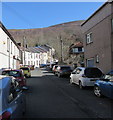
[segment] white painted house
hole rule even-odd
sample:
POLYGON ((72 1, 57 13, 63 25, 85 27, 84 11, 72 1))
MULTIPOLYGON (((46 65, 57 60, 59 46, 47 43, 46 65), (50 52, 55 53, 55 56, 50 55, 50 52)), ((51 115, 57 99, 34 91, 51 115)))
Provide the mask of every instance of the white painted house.
POLYGON ((21 52, 17 44, 11 35, 1 22, 0 23, 0 69, 3 68, 10 68, 15 69, 19 68, 20 60, 21 60, 20 57, 20 52, 21 52))
POLYGON ((48 63, 53 63, 54 61, 55 49, 50 46, 46 44, 45 45, 41 45, 40 47, 45 50, 46 50, 47 54, 47 55, 48 61, 47 59, 48 63))
POLYGON ((40 63, 40 59, 41 61, 40 56, 40 52, 37 51, 33 48, 35 47, 31 47, 27 48, 24 48, 26 49, 22 51, 23 55, 22 53, 23 59, 23 65, 34 65, 35 69, 37 67, 39 67, 40 63))

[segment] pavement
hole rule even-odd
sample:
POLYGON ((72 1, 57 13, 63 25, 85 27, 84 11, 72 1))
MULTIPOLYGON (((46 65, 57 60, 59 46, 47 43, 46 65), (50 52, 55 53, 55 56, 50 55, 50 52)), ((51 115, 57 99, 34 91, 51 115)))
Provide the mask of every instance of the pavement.
POLYGON ((29 90, 26 93, 26 111, 25 118, 31 118, 29 119, 38 118, 112 118, 113 112, 113 101, 108 98, 104 97, 102 98, 98 98, 94 95, 93 90, 93 88, 87 88, 83 90, 79 89, 79 88, 77 85, 69 83, 69 78, 59 78, 52 73, 51 71, 44 69, 38 69, 38 68, 33 71, 32 72, 32 77, 27 79, 27 85, 29 86, 29 90))

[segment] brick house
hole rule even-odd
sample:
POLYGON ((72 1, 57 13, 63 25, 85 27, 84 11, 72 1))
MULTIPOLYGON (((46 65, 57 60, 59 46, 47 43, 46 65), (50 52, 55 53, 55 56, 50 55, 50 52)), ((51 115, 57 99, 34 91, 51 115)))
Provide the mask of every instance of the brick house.
POLYGON ((84 60, 85 66, 96 66, 103 70, 104 74, 105 73, 113 69, 113 2, 106 2, 93 14, 83 23, 81 24, 84 34, 84 60))

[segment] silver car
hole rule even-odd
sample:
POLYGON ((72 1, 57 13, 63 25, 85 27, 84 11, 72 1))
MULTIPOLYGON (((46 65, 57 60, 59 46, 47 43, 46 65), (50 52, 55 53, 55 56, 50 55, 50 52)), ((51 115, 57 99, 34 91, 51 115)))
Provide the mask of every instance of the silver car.
POLYGON ((23 113, 25 113, 25 95, 21 88, 19 86, 17 81, 12 77, 0 76, 0 120, 5 120, 3 119, 7 120, 14 118, 22 118, 23 113))
POLYGON ((85 67, 87 68, 83 67, 77 67, 71 74, 70 76, 71 80, 70 78, 70 83, 74 83, 78 85, 79 85, 79 86, 81 89, 86 86, 94 86, 95 81, 102 77, 103 73, 102 72, 99 68, 95 67, 85 67))

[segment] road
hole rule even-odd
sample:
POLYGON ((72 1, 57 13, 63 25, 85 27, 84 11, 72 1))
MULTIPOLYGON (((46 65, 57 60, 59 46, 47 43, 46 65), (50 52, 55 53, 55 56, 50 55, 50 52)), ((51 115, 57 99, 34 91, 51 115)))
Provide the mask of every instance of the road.
POLYGON ((93 93, 93 88, 87 88, 83 90, 79 89, 79 87, 73 84, 71 85, 69 82, 69 78, 59 78, 56 76, 51 72, 44 69, 37 69, 33 71, 32 72, 32 78, 27 79, 27 83, 29 87, 29 89, 26 93, 26 111, 25 118, 111 118, 113 113, 113 101, 105 97, 101 98, 97 98, 93 93))

